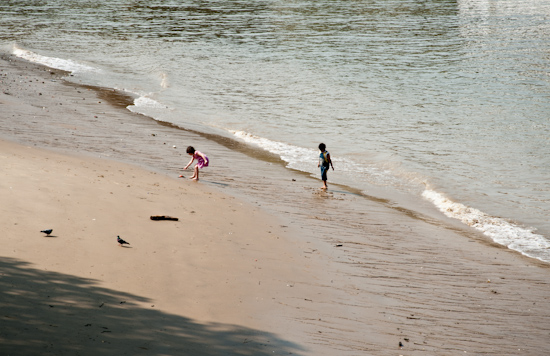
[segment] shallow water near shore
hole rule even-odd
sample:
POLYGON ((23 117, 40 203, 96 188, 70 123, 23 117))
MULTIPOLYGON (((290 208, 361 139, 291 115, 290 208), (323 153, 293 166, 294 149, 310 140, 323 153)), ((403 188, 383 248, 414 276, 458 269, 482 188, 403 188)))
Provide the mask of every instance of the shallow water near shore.
MULTIPOLYGON (((271 3, 222 2, 210 5, 193 2, 139 2, 123 7, 117 0, 72 7, 73 1, 61 1, 54 8, 16 0, 2 5, 0 40, 5 51, 29 60, 72 72, 71 82, 99 87, 117 89, 132 96, 129 109, 162 122, 164 131, 177 147, 191 143, 210 148, 214 157, 212 184, 249 185, 251 181, 266 189, 261 177, 241 176, 251 166, 275 165, 284 169, 269 173, 280 181, 289 180, 288 186, 277 187, 275 191, 290 190, 293 177, 318 177, 316 144, 325 141, 338 169, 330 173, 329 180, 347 187, 331 193, 356 191, 368 196, 403 199, 408 209, 424 213, 438 210, 461 223, 476 228, 491 239, 530 256, 549 262, 550 187, 548 181, 549 92, 547 43, 549 5, 544 1, 505 1, 493 6, 484 1, 446 2, 380 1, 271 3), (29 26, 39 23, 39 32, 29 26)), ((100 115, 91 126, 74 124, 84 130, 78 139, 94 143, 90 149, 109 155, 126 151, 129 157, 157 168, 173 170, 187 158, 174 149, 168 160, 152 124, 116 123, 132 130, 120 130, 120 143, 125 149, 113 148, 114 143, 101 141, 116 125, 100 115), (104 133, 92 129, 101 120, 104 133)))

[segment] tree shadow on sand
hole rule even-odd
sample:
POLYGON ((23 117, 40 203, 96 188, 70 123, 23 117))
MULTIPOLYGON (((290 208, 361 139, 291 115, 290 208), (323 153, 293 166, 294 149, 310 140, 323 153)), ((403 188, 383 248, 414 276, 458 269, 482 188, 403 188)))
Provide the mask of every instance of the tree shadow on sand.
POLYGON ((9 258, 0 258, 0 354, 5 355, 213 355, 259 356, 278 354, 295 354, 302 350, 298 345, 281 339, 272 334, 239 326, 215 323, 202 324, 185 317, 164 313, 153 308, 153 302, 147 298, 100 287, 98 281, 55 272, 34 269, 26 262, 9 258))

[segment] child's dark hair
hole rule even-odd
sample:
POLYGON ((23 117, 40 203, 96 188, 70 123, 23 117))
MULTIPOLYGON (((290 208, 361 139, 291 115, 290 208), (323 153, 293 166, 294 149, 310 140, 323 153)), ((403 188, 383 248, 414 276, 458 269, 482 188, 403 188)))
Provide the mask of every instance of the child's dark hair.
POLYGON ((194 154, 195 152, 195 150, 193 146, 188 146, 186 150, 187 153, 190 154, 194 154))
POLYGON ((323 153, 325 151, 326 147, 327 146, 323 143, 320 143, 318 147, 319 147, 319 151, 320 149, 323 153))

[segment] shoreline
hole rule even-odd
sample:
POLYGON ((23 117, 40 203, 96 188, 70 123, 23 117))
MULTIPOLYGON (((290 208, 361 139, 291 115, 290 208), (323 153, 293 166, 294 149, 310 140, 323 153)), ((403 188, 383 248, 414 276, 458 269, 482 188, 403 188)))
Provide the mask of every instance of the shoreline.
MULTIPOLYGON (((249 156, 236 152, 228 156, 227 149, 189 132, 177 132, 115 107, 98 102, 93 91, 78 93, 57 83, 39 79, 41 74, 32 64, 23 64, 29 77, 9 89, 14 95, 0 96, 0 108, 8 108, 3 118, 9 127, 10 113, 23 122, 14 132, 18 140, 41 147, 53 147, 56 151, 19 147, 12 150, 18 156, 31 149, 45 162, 53 156, 68 163, 55 173, 68 180, 71 173, 86 178, 69 181, 72 192, 89 193, 80 205, 93 204, 95 197, 90 192, 91 180, 114 187, 136 193, 126 210, 139 209, 152 198, 144 194, 152 188, 157 195, 154 200, 164 211, 142 214, 140 222, 130 236, 140 236, 148 214, 177 215, 166 208, 174 204, 173 191, 179 192, 183 200, 194 194, 193 205, 200 205, 217 219, 206 219, 212 225, 194 233, 209 236, 208 243, 185 255, 195 263, 191 266, 176 265, 176 273, 186 268, 204 277, 188 300, 203 302, 202 310, 212 316, 203 320, 196 309, 178 309, 186 284, 166 276, 166 267, 151 272, 137 266, 157 284, 144 288, 134 278, 121 293, 131 293, 143 308, 132 313, 148 313, 149 295, 169 286, 172 294, 167 299, 167 311, 191 321, 219 322, 248 328, 240 336, 264 332, 260 342, 230 342, 233 351, 254 346, 256 354, 268 353, 265 345, 276 343, 283 351, 306 355, 322 355, 370 353, 380 355, 450 355, 460 353, 516 355, 520 348, 525 355, 539 355, 550 350, 545 341, 550 326, 549 266, 491 242, 480 234, 448 219, 435 219, 372 197, 364 198, 339 189, 324 193, 316 189, 318 182, 302 175, 295 175, 296 183, 269 162, 258 161, 250 168, 249 156), (192 142, 216 159, 199 184, 165 176, 188 159, 176 150, 166 150, 175 142, 192 142), (245 297, 244 306, 249 310, 234 316, 224 302, 226 295, 221 274, 245 285, 232 292, 245 297), (145 168, 149 162, 166 162, 156 171, 146 173, 135 167, 119 164, 140 173, 119 176, 118 161, 131 162, 130 151, 145 168), (211 253, 211 249, 219 250, 228 263, 213 264, 200 258, 211 253), (243 240, 215 239, 229 227, 239 230, 243 240), (90 166, 91 162, 104 168, 103 179, 96 174, 73 173, 90 166), (241 220, 218 220, 233 209, 243 215, 241 220), (257 221, 261 228, 248 228, 252 212, 264 217, 257 221), (63 158, 56 152, 71 150, 84 157, 63 158), (97 128, 107 116, 111 121, 108 132, 97 128), (145 176, 163 181, 158 187, 147 185, 145 176), (53 138, 42 120, 59 129, 53 138), (286 179, 284 195, 274 181, 286 179), (230 196, 239 190, 248 197, 244 200, 230 196), (40 96, 46 83, 51 97, 40 96), (264 236, 260 245, 254 238, 258 231, 264 236), (251 259, 271 263, 260 268, 251 259), (45 101, 28 103, 29 96, 45 101), (231 200, 233 208, 220 208, 231 200), (91 156, 100 156, 110 160, 99 161, 91 156), (252 273, 259 273, 254 280, 248 280, 252 273), (244 166, 242 173, 231 169, 244 166), (210 288, 208 280, 221 290, 210 288), (248 258, 237 258, 241 252, 248 258), (107 139, 113 146, 102 144, 107 139), (297 205, 294 195, 301 199, 297 205)), ((17 176, 17 183, 33 182, 14 196, 12 205, 23 211, 37 195, 55 199, 58 179, 42 180, 31 164, 17 171, 6 164, 4 183, 17 176)), ((2 227, 10 229, 2 256, 21 259, 9 262, 20 272, 23 263, 45 263, 49 269, 61 262, 52 257, 26 254, 24 247, 32 249, 27 234, 37 234, 35 229, 22 233, 5 221, 2 227)), ((73 245, 61 246, 66 255, 104 253, 97 241, 83 238, 84 250, 73 245)), ((157 246, 166 257, 160 261, 173 261, 172 250, 185 251, 187 246, 157 246)), ((112 283, 113 262, 96 277, 102 283, 112 283)), ((58 219, 67 217, 44 204, 35 214, 50 213, 58 219)), ((173 227, 177 237, 183 229, 170 222, 153 222, 154 226, 173 227)), ((85 226, 72 222, 75 235, 81 229, 91 230, 93 225, 89 220, 85 226)), ((144 323, 129 321, 124 325, 145 330, 144 323)), ((171 343, 181 343, 188 339, 165 335, 171 343)), ((73 203, 65 200, 60 206, 68 212, 73 203)), ((193 208, 181 205, 173 208, 190 213, 193 208)), ((164 315, 153 318, 154 325, 161 325, 164 315)), ((20 216, 4 207, 4 216, 20 216)), ((109 208, 123 202, 109 199, 109 208)), ((113 242, 115 250, 107 253, 119 253, 121 249, 113 242)), ((11 319, 3 318, 2 331, 11 319)), ((72 264, 69 260, 64 268, 71 270, 72 264)), ((217 354, 211 350, 201 350, 206 354, 217 354)), ((17 299, 8 299, 17 308, 17 299)), ((15 75, 13 69, 2 74, 15 75)), ((123 262, 138 263, 128 258, 123 262)))
MULTIPOLYGON (((156 119, 129 109, 136 96, 125 91, 80 83, 69 72, 53 69, 10 55, 3 55, 15 63, 14 68, 34 68, 47 73, 63 85, 61 98, 66 97, 72 105, 80 99, 87 108, 86 114, 94 113, 93 119, 76 120, 86 125, 76 126, 72 120, 61 120, 52 124, 65 131, 69 129, 74 131, 69 137, 65 132, 53 142, 28 136, 21 143, 34 142, 46 147, 72 151, 76 146, 81 153, 104 156, 169 174, 177 169, 175 159, 178 155, 185 160, 185 155, 180 153, 182 147, 166 155, 170 146, 176 148, 182 140, 199 141, 208 146, 215 145, 218 157, 239 154, 238 165, 218 163, 220 170, 215 171, 216 180, 207 183, 230 188, 231 193, 251 202, 258 198, 248 199, 252 182, 265 178, 259 174, 249 178, 246 174, 234 178, 232 169, 250 173, 250 159, 254 162, 261 161, 262 165, 277 165, 283 168, 276 172, 272 170, 268 174, 276 173, 282 181, 292 176, 303 178, 310 187, 318 175, 292 169, 277 155, 227 136, 219 132, 203 132, 156 119), (156 138, 160 131, 168 142, 164 142, 164 147, 159 146, 160 138, 155 140, 145 136, 146 131, 156 138), (232 190, 236 180, 247 180, 246 184, 232 190), (89 136, 74 137, 78 131, 90 132, 89 136), (98 111, 105 108, 105 103, 119 110, 98 111), (114 124, 109 122, 113 117, 118 118, 114 124), (95 137, 103 140, 94 142, 95 137), (61 142, 68 139, 69 143, 61 142), (135 155, 133 149, 139 152, 135 155)), ((465 231, 472 227, 496 243, 519 252, 525 256, 549 263, 545 232, 504 217, 490 216, 472 207, 464 205, 427 186, 424 191, 410 191, 373 185, 362 186, 359 192, 352 182, 332 185, 342 193, 358 194, 366 199, 387 202, 387 206, 407 210, 418 216, 427 215, 429 219, 444 220, 449 217, 465 231)), ((67 111, 48 104, 41 109, 48 111, 56 111, 66 117, 67 111)), ((60 130, 47 129, 44 136, 59 136, 60 130)), ((28 128, 12 131, 18 136, 27 132, 28 128)), ((47 91, 49 82, 42 81, 42 86, 47 91)), ((12 127, 7 126, 3 131, 10 132, 12 127)), ((265 196, 259 196, 265 206, 265 196)), ((62 106, 62 101, 54 104, 62 106)), ((283 185, 277 189, 287 189, 283 185)))
POLYGON ((85 354, 97 354, 103 344, 109 344, 109 352, 145 348, 155 355, 187 328, 202 328, 208 339, 191 348, 185 343, 172 346, 170 354, 210 355, 229 352, 235 348, 256 354, 268 354, 268 342, 271 349, 295 351, 301 347, 269 331, 258 329, 264 316, 257 311, 277 309, 277 304, 267 295, 276 295, 290 283, 301 283, 304 273, 286 268, 273 258, 273 253, 292 257, 285 233, 260 211, 204 186, 181 181, 125 164, 57 153, 0 141, 1 161, 5 169, 0 187, 5 200, 2 209, 4 237, 2 245, 3 299, 1 333, 3 348, 17 354, 34 352, 44 348, 52 354, 60 354, 80 345, 86 345, 85 354), (126 333, 146 334, 146 322, 159 325, 160 330, 151 330, 155 338, 142 336, 143 341, 125 337, 126 333), (179 221, 153 221, 148 216, 161 214, 178 217, 179 221), (160 326, 165 319, 171 319, 176 331, 168 331, 160 326), (131 244, 120 247, 116 242, 117 234, 131 244), (53 227, 53 233, 47 236, 39 231, 53 227), (132 317, 146 320, 133 326, 132 317), (272 270, 277 266, 277 273, 267 274, 262 270, 272 270), (254 230, 254 235, 246 233, 249 228, 254 230), (105 313, 116 313, 116 319, 105 313), (251 342, 242 345, 247 337, 251 342), (211 345, 217 352, 208 351, 211 345))

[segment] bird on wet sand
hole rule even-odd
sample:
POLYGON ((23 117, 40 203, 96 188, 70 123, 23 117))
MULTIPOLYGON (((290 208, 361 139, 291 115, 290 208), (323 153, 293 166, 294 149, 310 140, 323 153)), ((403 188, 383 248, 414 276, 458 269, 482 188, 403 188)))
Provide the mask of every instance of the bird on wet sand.
POLYGON ((121 236, 117 236, 117 241, 121 247, 122 246, 125 244, 130 244, 124 240, 119 237, 121 236))
POLYGON ((47 234, 45 235, 50 235, 52 233, 53 229, 48 229, 40 231, 41 232, 47 234))

